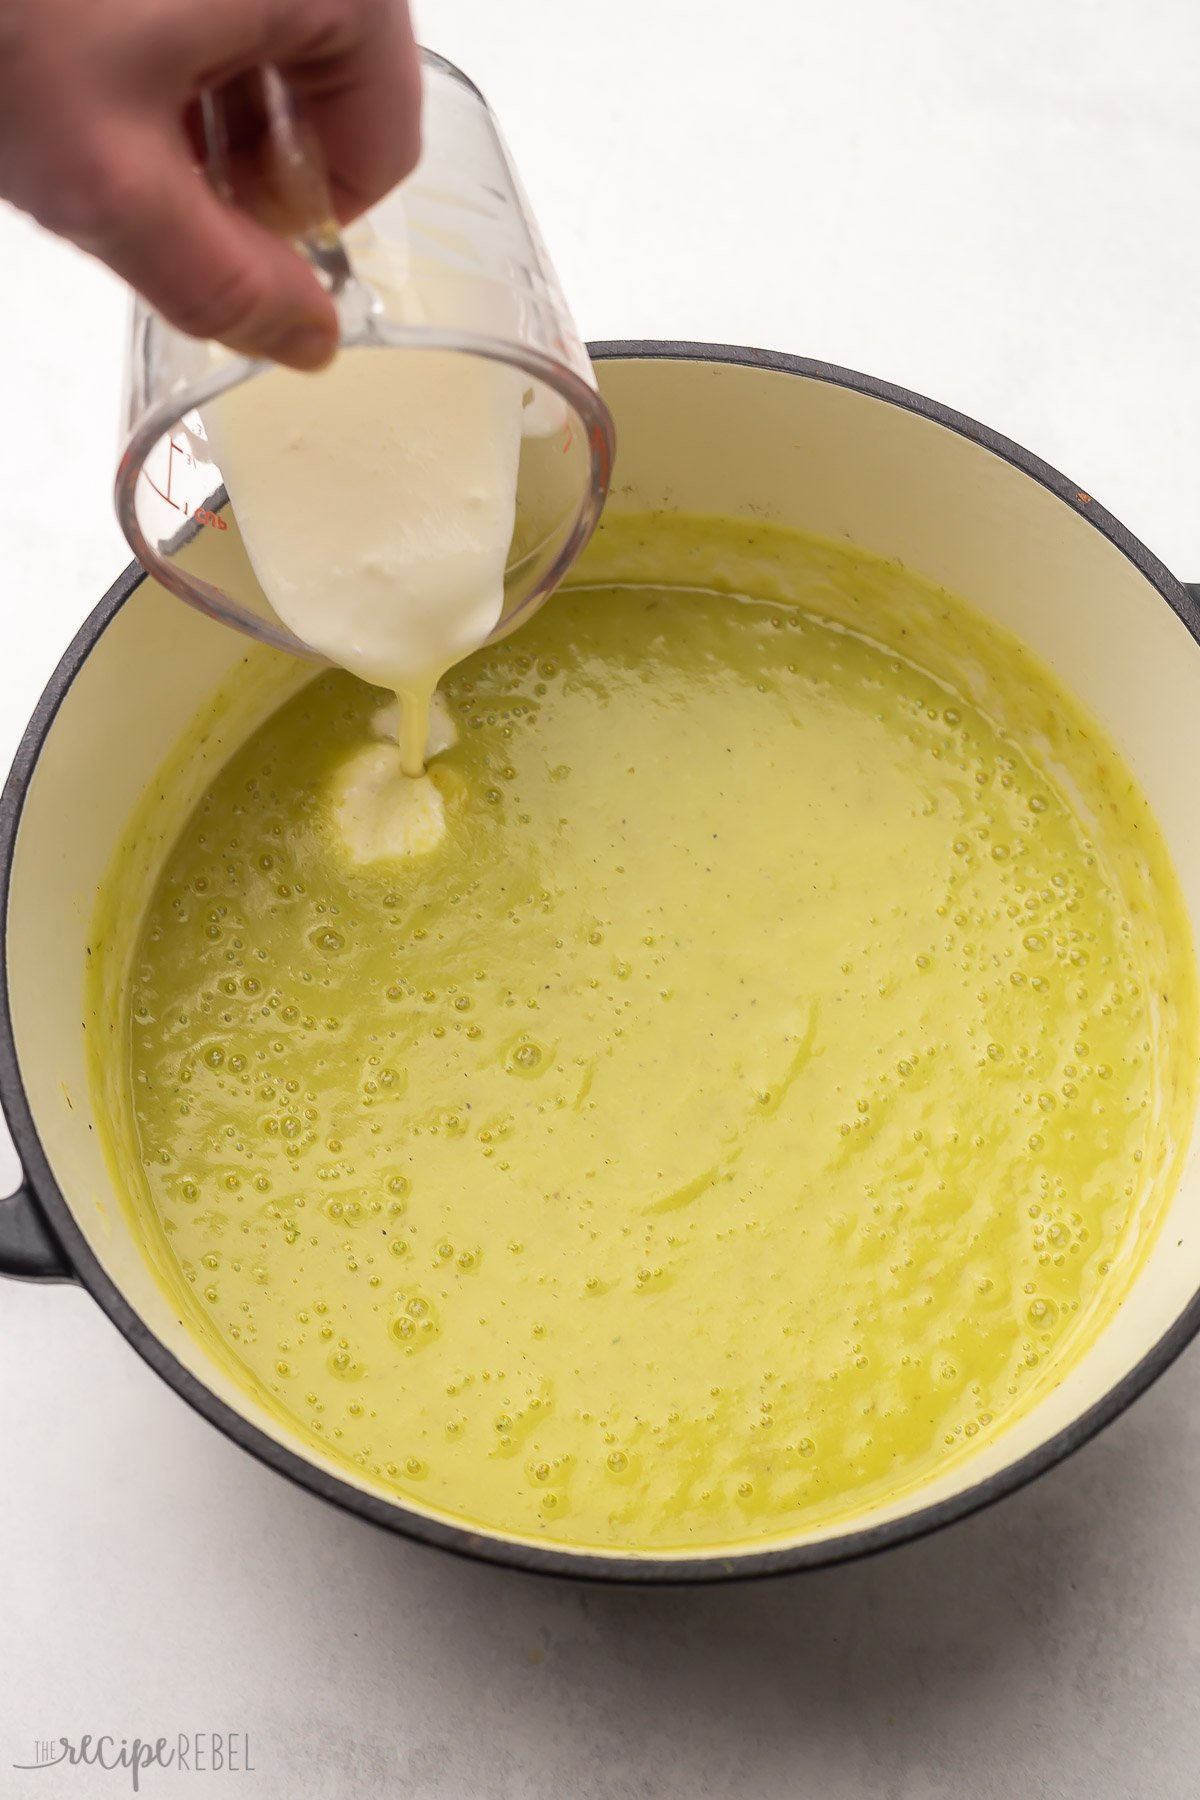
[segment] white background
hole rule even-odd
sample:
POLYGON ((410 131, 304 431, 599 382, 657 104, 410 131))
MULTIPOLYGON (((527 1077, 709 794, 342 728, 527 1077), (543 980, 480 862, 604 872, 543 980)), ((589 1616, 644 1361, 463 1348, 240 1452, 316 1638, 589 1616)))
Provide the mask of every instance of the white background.
MULTIPOLYGON (((332 1800, 377 1794, 483 1800, 524 1796, 967 1800, 987 1796, 1194 1796, 1200 1787, 1200 1353, 1194 1351, 1095 1446, 991 1514, 873 1563, 763 1587, 693 1594, 588 1592, 474 1567, 381 1536, 285 1487, 195 1418, 143 1367, 80 1291, 0 1287, 0 1795, 63 1800, 128 1792, 124 1775, 16 1773, 41 1735, 249 1731, 255 1775, 147 1775, 143 1792, 257 1800, 332 1800)), ((1200 16, 1192 0, 739 0, 514 0, 423 0, 419 32, 474 75, 497 109, 586 337, 665 336, 745 342, 820 356, 907 384, 986 420, 1045 456, 1123 518, 1182 577, 1200 579, 1200 129, 1195 122, 1200 16)), ((109 511, 124 303, 115 281, 0 210, 0 572, 0 760, 6 760, 64 643, 127 558, 109 511)))

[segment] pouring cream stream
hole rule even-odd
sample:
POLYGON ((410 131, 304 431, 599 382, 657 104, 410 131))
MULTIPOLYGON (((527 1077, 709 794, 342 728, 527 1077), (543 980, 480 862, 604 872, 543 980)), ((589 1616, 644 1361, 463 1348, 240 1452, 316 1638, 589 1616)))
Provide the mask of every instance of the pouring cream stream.
POLYGON ((206 410, 205 420, 255 574, 276 613, 304 642, 366 681, 392 689, 400 700, 399 743, 403 772, 414 779, 424 772, 430 696, 447 669, 484 643, 501 617, 505 560, 513 532, 521 428, 521 379, 514 370, 476 357, 445 351, 363 350, 342 353, 330 369, 315 377, 278 369, 233 389, 206 410))
MULTIPOLYGON (((361 349, 342 352, 330 368, 314 376, 276 369, 232 389, 205 408, 204 420, 255 575, 277 616, 310 647, 368 682, 393 690, 400 702, 396 745, 372 745, 345 773, 337 803, 339 823, 351 849, 362 859, 428 847, 441 834, 441 797, 424 772, 430 745, 430 703, 442 674, 487 641, 502 615, 506 561, 513 533, 526 381, 515 369, 476 356, 443 350, 361 349)), ((390 290, 389 308, 422 317, 418 286, 409 270, 371 258, 371 281, 390 290)), ((438 748, 448 742, 442 720, 438 748)))

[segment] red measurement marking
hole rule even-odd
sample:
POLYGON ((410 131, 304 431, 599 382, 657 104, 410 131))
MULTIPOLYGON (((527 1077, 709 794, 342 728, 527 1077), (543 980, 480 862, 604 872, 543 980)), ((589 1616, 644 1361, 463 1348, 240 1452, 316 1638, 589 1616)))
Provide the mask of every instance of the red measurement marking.
POLYGON ((174 458, 176 454, 186 454, 184 447, 177 445, 173 437, 169 441, 167 484, 167 498, 172 504, 176 504, 171 498, 171 492, 174 458))
POLYGON ((208 509, 200 507, 195 510, 194 517, 200 523, 225 532, 228 528, 227 521, 222 517, 208 509))
MULTIPOLYGON (((177 444, 173 438, 169 440, 167 480, 166 492, 159 488, 147 469, 144 465, 141 472, 155 493, 175 510, 182 510, 186 512, 187 508, 172 498, 171 491, 174 458, 175 454, 187 455, 185 447, 177 444)), ((188 460, 192 460, 189 455, 188 460)))
POLYGON ((177 502, 171 499, 169 495, 160 488, 150 475, 144 465, 140 472, 157 495, 176 510, 181 510, 177 502))
POLYGON ((566 454, 569 450, 573 441, 573 428, 571 422, 568 420, 565 430, 564 439, 562 447, 562 454, 566 454))

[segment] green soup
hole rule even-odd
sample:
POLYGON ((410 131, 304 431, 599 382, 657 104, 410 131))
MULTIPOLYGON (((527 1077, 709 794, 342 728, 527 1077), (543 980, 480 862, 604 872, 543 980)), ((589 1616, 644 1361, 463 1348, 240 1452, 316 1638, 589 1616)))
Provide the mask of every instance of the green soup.
POLYGON ((96 1077, 119 1176, 157 1267, 193 1328, 272 1412, 374 1486, 498 1533, 615 1549, 674 1549, 799 1534, 896 1497, 993 1437, 1063 1376, 1126 1293, 1168 1201, 1191 1123, 1196 1009, 1188 926, 1166 850, 1131 776, 1093 721, 1021 646, 958 603, 878 561, 787 534, 712 521, 613 518, 569 589, 508 642, 474 656, 443 684, 459 739, 432 764, 449 829, 428 853, 355 868, 339 841, 328 796, 345 759, 366 742, 382 696, 337 673, 321 676, 267 720, 221 770, 167 852, 132 948, 101 903, 96 996, 121 960, 120 1061, 96 1077))

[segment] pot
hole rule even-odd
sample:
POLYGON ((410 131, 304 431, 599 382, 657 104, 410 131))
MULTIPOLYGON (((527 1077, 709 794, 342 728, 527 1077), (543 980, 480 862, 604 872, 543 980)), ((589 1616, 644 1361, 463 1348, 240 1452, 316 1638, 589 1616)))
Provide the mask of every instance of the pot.
MULTIPOLYGON (((1079 1448, 1158 1377, 1200 1328, 1200 1168, 1194 1146, 1166 1221, 1124 1305, 1062 1382, 991 1443, 922 1488, 857 1519, 758 1548, 646 1556, 567 1549, 473 1530, 364 1486, 256 1406, 179 1323, 148 1265, 106 1167, 89 1092, 80 1003, 96 887, 136 803, 189 720, 246 655, 244 641, 173 602, 133 564, 122 575, 74 639, 33 714, 0 802, 0 1094, 26 1177, 20 1191, 0 1203, 0 1271, 31 1280, 81 1282, 142 1357, 190 1404, 255 1457, 328 1501, 403 1535, 491 1562, 574 1577, 664 1584, 757 1576, 830 1564, 912 1539, 996 1501, 1079 1448)), ((853 543, 898 562, 971 602, 1028 643, 1099 717, 1139 778, 1172 852, 1195 931, 1200 927, 1200 797, 1187 779, 1200 700, 1200 589, 1187 589, 1086 493, 1014 444, 948 409, 897 388, 825 364, 747 349, 679 343, 611 343, 591 347, 621 446, 613 504, 764 518, 853 543)), ((200 787, 236 741, 237 720, 228 719, 197 758, 200 787)), ((294 665, 278 657, 277 680, 295 682, 294 665)))

